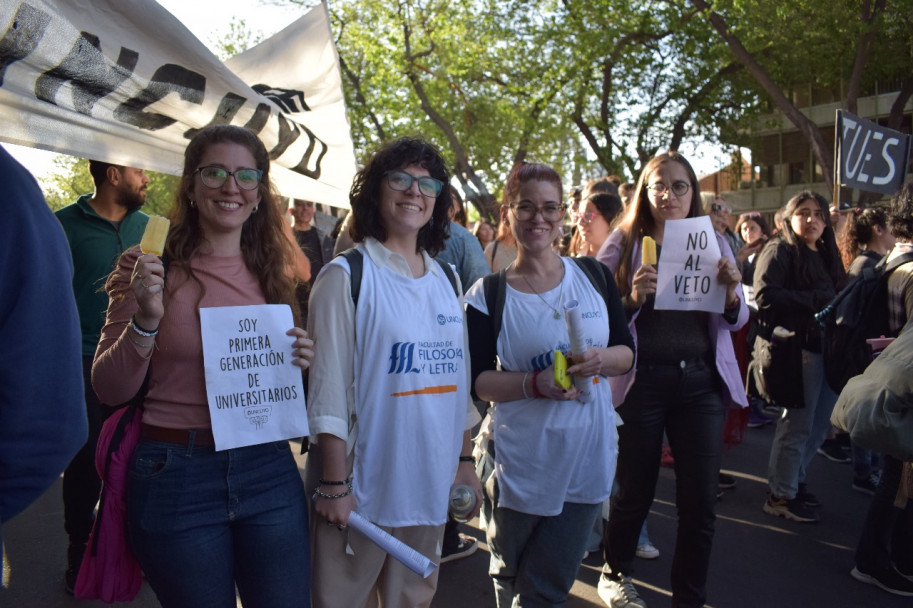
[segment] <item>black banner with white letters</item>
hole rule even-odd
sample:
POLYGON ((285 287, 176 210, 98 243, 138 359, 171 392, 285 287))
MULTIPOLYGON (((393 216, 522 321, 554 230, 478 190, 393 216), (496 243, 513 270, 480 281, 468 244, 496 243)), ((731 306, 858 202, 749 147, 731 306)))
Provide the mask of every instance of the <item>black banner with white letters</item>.
POLYGON ((836 176, 841 186, 890 195, 899 190, 903 185, 907 167, 910 160, 910 135, 899 132, 841 110, 837 110, 836 127, 836 176))

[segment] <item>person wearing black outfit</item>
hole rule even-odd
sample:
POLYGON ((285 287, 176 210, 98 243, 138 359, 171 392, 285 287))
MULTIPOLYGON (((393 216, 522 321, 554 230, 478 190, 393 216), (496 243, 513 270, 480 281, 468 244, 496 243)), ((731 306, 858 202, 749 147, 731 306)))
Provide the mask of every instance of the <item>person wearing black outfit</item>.
POLYGON ((323 244, 323 235, 316 226, 311 225, 316 212, 315 202, 295 198, 293 210, 294 223, 293 227, 296 241, 310 262, 311 273, 309 281, 299 284, 297 291, 302 317, 302 323, 306 324, 309 294, 314 282, 325 262, 323 244))
POLYGON ((814 522, 819 519, 817 509, 821 504, 806 488, 807 468, 830 429, 830 418, 837 396, 825 381, 820 329, 814 315, 828 304, 845 283, 846 277, 837 248, 834 233, 828 221, 828 202, 819 194, 805 190, 790 199, 783 212, 783 229, 778 238, 768 243, 759 255, 754 277, 754 291, 758 309, 758 334, 755 345, 756 359, 764 340, 770 342, 777 326, 795 333, 782 339, 793 346, 770 348, 771 359, 789 355, 786 367, 793 374, 787 378, 772 378, 768 382, 781 388, 795 384, 795 390, 779 398, 786 409, 778 422, 770 455, 768 475, 769 496, 762 508, 766 513, 800 522, 814 522))

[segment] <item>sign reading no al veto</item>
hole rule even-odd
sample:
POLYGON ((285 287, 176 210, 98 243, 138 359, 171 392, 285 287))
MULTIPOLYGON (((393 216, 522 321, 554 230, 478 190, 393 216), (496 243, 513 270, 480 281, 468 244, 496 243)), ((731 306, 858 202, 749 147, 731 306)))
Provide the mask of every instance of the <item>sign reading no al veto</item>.
POLYGON ((661 254, 657 267, 657 290, 654 308, 658 310, 697 310, 720 313, 724 312, 726 287, 718 282, 718 263, 722 255, 709 217, 702 216, 679 220, 666 220, 661 254))
POLYGON ((291 362, 294 338, 285 334, 294 324, 290 308, 286 304, 200 308, 206 390, 216 448, 221 450, 305 436, 309 434, 301 370, 291 362))

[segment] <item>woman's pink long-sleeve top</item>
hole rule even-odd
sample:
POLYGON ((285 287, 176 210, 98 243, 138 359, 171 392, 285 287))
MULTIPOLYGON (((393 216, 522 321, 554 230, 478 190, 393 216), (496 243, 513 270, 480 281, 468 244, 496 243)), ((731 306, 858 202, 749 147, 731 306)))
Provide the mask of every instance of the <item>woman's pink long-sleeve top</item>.
POLYGON ((253 305, 266 303, 256 276, 248 270, 241 255, 226 257, 200 255, 190 262, 205 291, 200 300, 200 286, 179 266, 171 264, 167 272, 164 316, 161 321, 155 347, 149 354, 134 345, 126 328, 137 307, 129 282, 140 251, 135 246, 122 255, 109 287, 125 290, 122 298, 111 298, 92 369, 92 385, 102 403, 115 405, 129 401, 139 391, 151 362, 150 382, 144 404, 143 423, 162 427, 186 429, 211 428, 205 384, 201 330, 198 309, 204 307, 253 305))

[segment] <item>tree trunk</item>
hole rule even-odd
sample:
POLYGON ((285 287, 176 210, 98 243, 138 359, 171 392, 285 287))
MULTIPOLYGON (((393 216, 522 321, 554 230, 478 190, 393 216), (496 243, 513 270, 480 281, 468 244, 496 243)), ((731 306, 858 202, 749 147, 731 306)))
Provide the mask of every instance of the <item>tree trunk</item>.
POLYGON ((721 35, 736 57, 769 95, 777 107, 796 127, 808 142, 815 158, 820 165, 825 183, 834 184, 833 167, 833 154, 825 142, 817 126, 804 115, 787 97, 764 68, 744 46, 738 37, 730 32, 728 26, 722 16, 712 10, 705 0, 690 0, 691 4, 699 10, 705 12, 709 22, 721 35))

